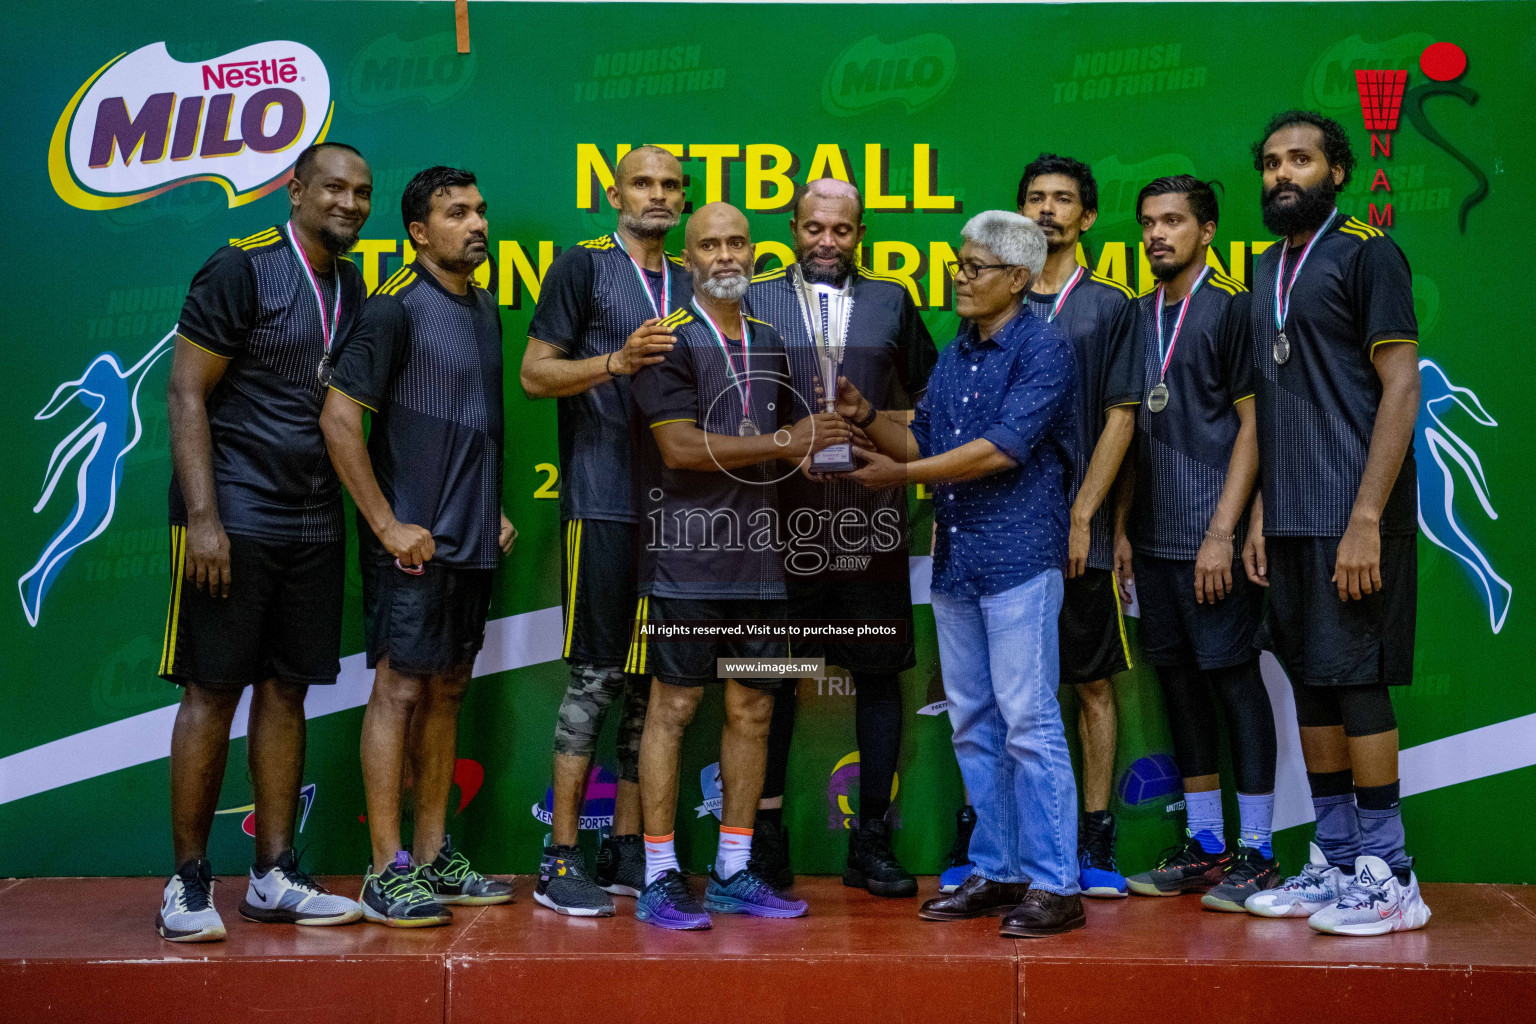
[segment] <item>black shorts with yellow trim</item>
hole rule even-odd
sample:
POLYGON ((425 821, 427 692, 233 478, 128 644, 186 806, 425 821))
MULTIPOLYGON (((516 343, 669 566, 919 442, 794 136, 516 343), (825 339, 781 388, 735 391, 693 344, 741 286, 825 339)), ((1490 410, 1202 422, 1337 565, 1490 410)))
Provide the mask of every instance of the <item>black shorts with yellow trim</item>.
POLYGON ((1170 559, 1135 553, 1134 572, 1140 613, 1138 635, 1143 652, 1154 666, 1215 670, 1243 664, 1255 657, 1254 642, 1262 609, 1263 591, 1249 582, 1239 558, 1231 565, 1232 587, 1225 597, 1212 603, 1198 602, 1194 591, 1195 559, 1170 559))
POLYGON ((404 567, 374 540, 366 539, 360 545, 360 565, 363 588, 364 624, 367 666, 373 668, 386 657, 393 671, 419 677, 448 674, 472 666, 483 645, 494 577, 493 569, 447 565, 435 559, 417 567, 404 567))
POLYGON ((609 668, 622 666, 628 657, 637 591, 635 580, 636 525, 597 519, 574 519, 563 522, 562 591, 563 626, 562 657, 569 663, 609 668))
POLYGON ((1088 567, 1082 575, 1065 581, 1063 604, 1059 619, 1061 683, 1085 684, 1108 678, 1131 667, 1129 647, 1114 573, 1110 570, 1088 567))
MULTIPOLYGON (((716 661, 720 658, 783 658, 792 655, 787 641, 744 638, 726 638, 700 641, 661 639, 644 635, 643 625, 690 621, 726 622, 748 620, 781 620, 787 618, 788 600, 738 599, 705 600, 644 596, 637 600, 629 655, 624 666, 625 672, 649 675, 671 685, 695 687, 718 681, 716 661)), ((778 690, 784 681, 776 679, 740 679, 742 685, 759 690, 778 690)))
POLYGON ((316 543, 280 542, 229 533, 231 583, 229 597, 215 597, 184 578, 186 562, 186 526, 171 525, 171 593, 158 674, 174 683, 238 688, 272 678, 303 684, 334 684, 339 671, 344 585, 345 553, 343 541, 316 543))

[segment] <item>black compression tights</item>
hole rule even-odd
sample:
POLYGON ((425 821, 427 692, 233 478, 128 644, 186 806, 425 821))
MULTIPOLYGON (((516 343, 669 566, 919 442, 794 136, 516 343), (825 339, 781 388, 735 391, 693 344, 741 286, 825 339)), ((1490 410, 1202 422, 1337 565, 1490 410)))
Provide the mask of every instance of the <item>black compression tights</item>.
POLYGON ((1156 672, 1164 694, 1180 772, 1185 779, 1218 773, 1218 730, 1215 703, 1218 699, 1224 712, 1230 738, 1237 790, 1251 795, 1273 792, 1276 766, 1276 736, 1271 705, 1255 658, 1239 665, 1221 669, 1203 670, 1181 667, 1156 667, 1156 672))
MULTIPOLYGON (((868 821, 883 817, 889 808, 891 791, 900 749, 902 721, 899 675, 895 673, 857 673, 852 676, 856 691, 856 731, 860 757, 860 819, 868 821)), ((776 694, 768 741, 768 755, 762 796, 767 799, 784 795, 791 742, 797 708, 797 694, 793 687, 785 687, 776 694)))

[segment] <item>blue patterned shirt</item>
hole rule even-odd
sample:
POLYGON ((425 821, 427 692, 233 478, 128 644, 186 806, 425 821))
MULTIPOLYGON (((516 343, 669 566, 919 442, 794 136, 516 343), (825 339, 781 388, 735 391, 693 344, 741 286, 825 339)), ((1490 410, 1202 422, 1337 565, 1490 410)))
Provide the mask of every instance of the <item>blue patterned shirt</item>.
POLYGON ((1072 343, 1055 327, 1024 309, 989 340, 981 341, 974 326, 967 322, 955 340, 943 350, 911 425, 922 456, 929 457, 979 439, 988 440, 1017 463, 1009 469, 970 481, 936 485, 934 510, 937 532, 933 564, 932 590, 950 596, 990 596, 1017 587, 1043 571, 1062 568, 1066 556, 1076 423, 1073 412, 1078 382, 1072 343))

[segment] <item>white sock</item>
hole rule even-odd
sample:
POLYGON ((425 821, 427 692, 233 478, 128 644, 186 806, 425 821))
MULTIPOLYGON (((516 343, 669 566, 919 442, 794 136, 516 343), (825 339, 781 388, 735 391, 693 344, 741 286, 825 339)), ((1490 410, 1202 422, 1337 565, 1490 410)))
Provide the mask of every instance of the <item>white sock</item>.
POLYGON ((645 884, 648 886, 668 870, 680 870, 674 846, 675 832, 662 837, 644 836, 644 842, 646 858, 645 884))
POLYGON ((716 874, 722 881, 727 880, 746 867, 750 856, 753 832, 752 828, 740 829, 721 825, 719 832, 715 870, 716 874))

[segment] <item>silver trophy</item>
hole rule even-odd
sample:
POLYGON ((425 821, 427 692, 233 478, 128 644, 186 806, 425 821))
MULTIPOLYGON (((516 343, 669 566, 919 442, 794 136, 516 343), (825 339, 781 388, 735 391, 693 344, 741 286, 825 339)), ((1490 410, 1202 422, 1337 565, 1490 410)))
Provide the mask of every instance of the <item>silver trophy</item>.
MULTIPOLYGON (((813 471, 831 473, 850 472, 858 468, 853 460, 851 443, 845 442, 822 449, 812 455, 811 466, 813 471)), ((835 412, 839 366, 831 355, 823 355, 820 360, 822 373, 824 410, 829 413, 835 412)))

